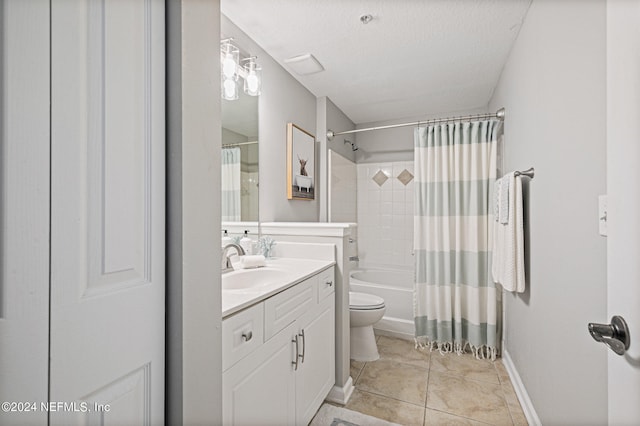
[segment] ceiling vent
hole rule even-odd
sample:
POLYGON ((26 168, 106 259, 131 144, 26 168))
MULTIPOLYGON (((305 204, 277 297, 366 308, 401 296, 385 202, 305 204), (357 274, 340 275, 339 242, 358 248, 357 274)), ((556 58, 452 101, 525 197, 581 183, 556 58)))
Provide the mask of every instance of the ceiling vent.
POLYGON ((323 71, 324 67, 320 63, 312 54, 311 53, 300 55, 283 60, 295 73, 302 76, 317 73, 323 71))

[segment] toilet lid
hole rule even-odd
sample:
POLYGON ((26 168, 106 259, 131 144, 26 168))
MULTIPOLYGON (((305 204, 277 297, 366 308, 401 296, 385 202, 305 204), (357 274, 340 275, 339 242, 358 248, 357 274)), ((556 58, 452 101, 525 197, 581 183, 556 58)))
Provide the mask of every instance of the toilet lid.
POLYGON ((364 293, 354 292, 349 292, 349 299, 350 309, 363 310, 368 310, 385 308, 384 299, 374 295, 364 293))

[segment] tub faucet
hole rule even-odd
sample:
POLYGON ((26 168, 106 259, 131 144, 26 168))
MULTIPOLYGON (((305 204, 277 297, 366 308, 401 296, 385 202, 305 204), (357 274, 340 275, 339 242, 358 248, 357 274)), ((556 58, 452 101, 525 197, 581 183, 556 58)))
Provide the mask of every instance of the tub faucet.
POLYGON ((239 244, 231 243, 223 247, 222 251, 221 260, 221 272, 224 273, 233 270, 233 267, 230 260, 230 256, 227 252, 231 249, 235 249, 238 255, 242 256, 246 254, 243 248, 239 244))

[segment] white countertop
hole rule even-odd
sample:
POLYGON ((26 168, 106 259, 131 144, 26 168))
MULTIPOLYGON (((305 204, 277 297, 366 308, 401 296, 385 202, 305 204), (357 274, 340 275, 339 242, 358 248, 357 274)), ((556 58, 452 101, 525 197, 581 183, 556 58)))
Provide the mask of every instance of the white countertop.
MULTIPOLYGON (((222 277, 222 317, 224 318, 245 308, 260 302, 271 296, 305 280, 306 279, 336 264, 336 262, 332 260, 300 259, 296 258, 274 258, 266 260, 267 266, 264 268, 257 268, 264 270, 271 268, 286 272, 283 278, 276 283, 271 284, 254 289, 247 289, 225 290, 224 286, 225 274, 222 277)), ((233 274, 232 271, 227 274, 233 274)))

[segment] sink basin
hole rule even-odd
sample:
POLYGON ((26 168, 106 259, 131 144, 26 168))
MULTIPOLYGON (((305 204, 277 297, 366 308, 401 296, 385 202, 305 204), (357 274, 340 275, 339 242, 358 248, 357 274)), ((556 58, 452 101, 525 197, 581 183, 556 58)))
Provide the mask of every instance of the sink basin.
POLYGON ((222 290, 228 290, 245 291, 258 290, 270 285, 281 283, 286 279, 288 273, 284 270, 266 267, 267 268, 245 269, 239 270, 223 274, 222 279, 222 290))

